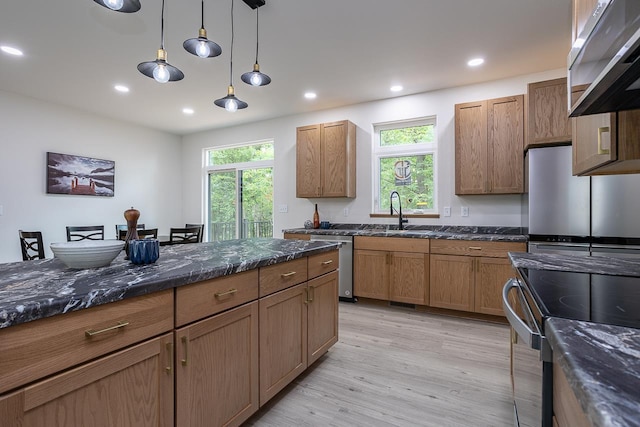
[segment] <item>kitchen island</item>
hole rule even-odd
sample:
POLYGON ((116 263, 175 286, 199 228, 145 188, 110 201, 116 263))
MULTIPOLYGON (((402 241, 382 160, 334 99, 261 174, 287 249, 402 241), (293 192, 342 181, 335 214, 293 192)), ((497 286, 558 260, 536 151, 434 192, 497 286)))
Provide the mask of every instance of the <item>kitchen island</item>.
MULTIPOLYGON (((629 426, 640 426, 640 337, 640 329, 613 325, 589 321, 552 317, 546 322, 545 333, 553 353, 553 406, 560 425, 590 425, 596 427, 629 426), (569 413, 580 418, 564 418, 569 413)), ((573 272, 612 276, 640 277, 640 264, 637 260, 596 256, 578 256, 553 254, 509 253, 513 266, 519 268, 563 272, 573 272)), ((593 316, 600 315, 594 309, 593 316)))
POLYGON ((25 425, 90 425, 99 417, 104 425, 239 425, 337 342, 337 243, 268 239, 250 239, 163 247, 157 263, 139 266, 124 260, 124 253, 107 267, 83 270, 69 270, 57 259, 5 264, 0 267, 0 424, 4 426, 25 425))

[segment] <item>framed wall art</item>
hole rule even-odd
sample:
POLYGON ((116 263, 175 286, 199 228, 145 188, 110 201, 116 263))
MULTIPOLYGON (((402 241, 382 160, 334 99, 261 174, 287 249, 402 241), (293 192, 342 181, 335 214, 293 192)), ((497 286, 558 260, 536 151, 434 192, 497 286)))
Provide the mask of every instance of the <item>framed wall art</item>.
POLYGON ((114 197, 115 162, 112 161, 59 153, 47 152, 47 178, 46 193, 51 194, 59 194, 82 195, 114 197))

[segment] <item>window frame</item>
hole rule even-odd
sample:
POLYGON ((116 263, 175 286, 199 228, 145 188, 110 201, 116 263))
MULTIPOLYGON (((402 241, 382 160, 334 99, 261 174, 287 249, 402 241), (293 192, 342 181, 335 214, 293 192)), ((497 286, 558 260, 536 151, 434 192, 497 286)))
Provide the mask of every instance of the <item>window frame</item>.
MULTIPOLYGON (((271 168, 272 174, 275 174, 275 140, 272 138, 262 140, 233 144, 228 144, 217 146, 204 148, 202 152, 203 157, 202 180, 202 202, 201 200, 203 222, 205 223, 205 236, 209 236, 209 226, 211 222, 209 209, 210 197, 209 181, 211 173, 220 172, 235 172, 237 183, 239 173, 249 169, 260 169, 271 168), (228 163, 219 165, 211 164, 209 152, 215 150, 222 150, 264 144, 271 144, 274 151, 274 158, 272 159, 233 163, 228 163)), ((236 226, 237 234, 240 230, 240 224, 242 213, 241 206, 237 206, 236 213, 236 226)), ((236 200, 241 201, 241 196, 240 189, 236 187, 236 200)), ((272 208, 272 215, 275 214, 275 204, 272 208)), ((271 221, 275 221, 274 215, 271 221)))
POLYGON ((371 212, 375 215, 390 214, 387 210, 380 207, 381 198, 380 191, 380 163, 382 158, 422 155, 433 155, 433 207, 430 209, 403 209, 403 214, 416 215, 427 215, 438 214, 438 184, 437 180, 438 162, 438 146, 437 117, 434 115, 422 117, 377 123, 372 124, 372 181, 372 208, 371 212), (391 146, 381 146, 380 132, 386 130, 400 129, 409 127, 426 126, 432 125, 434 130, 433 134, 435 139, 432 142, 391 146))

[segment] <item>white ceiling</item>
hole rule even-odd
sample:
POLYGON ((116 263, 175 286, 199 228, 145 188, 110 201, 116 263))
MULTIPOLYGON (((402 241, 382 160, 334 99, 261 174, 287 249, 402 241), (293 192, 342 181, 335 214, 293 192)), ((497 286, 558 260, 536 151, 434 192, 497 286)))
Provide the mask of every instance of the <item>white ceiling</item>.
POLYGON ((182 134, 306 112, 565 67, 570 43, 571 0, 268 0, 260 10, 260 70, 272 77, 271 85, 253 88, 240 81, 240 74, 251 70, 255 57, 255 12, 239 0, 235 4, 234 84, 237 96, 250 104, 248 108, 231 114, 213 104, 213 100, 225 96, 229 80, 230 24, 230 0, 205 0, 205 25, 209 38, 223 46, 222 56, 203 60, 189 54, 181 47, 184 39, 195 37, 200 26, 200 0, 165 0, 165 45, 170 63, 185 72, 183 81, 160 84, 136 71, 137 63, 154 60, 160 41, 161 0, 141 0, 142 9, 134 14, 115 13, 89 0, 1 0, 0 5, 0 45, 16 46, 26 53, 21 58, 0 53, 0 89, 177 134, 182 134), (466 61, 478 55, 487 59, 483 67, 467 68, 466 61), (132 89, 128 94, 117 93, 112 86, 123 83, 132 89), (319 97, 311 102, 302 97, 306 90, 316 91, 319 97), (405 89, 397 95, 388 91, 392 84, 402 84, 405 89), (181 112, 184 107, 194 108, 195 114, 187 117, 181 112))

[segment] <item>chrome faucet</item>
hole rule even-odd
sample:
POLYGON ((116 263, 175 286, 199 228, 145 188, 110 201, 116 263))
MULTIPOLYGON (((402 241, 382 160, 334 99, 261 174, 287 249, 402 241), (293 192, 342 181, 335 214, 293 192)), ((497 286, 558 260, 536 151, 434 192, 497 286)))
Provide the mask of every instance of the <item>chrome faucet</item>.
POLYGON ((403 230, 404 228, 403 224, 408 223, 408 219, 403 219, 402 215, 402 211, 401 200, 399 193, 396 191, 392 191, 390 194, 390 214, 393 215, 394 213, 393 200, 394 194, 397 196, 399 204, 399 210, 395 211, 398 212, 399 220, 399 230, 403 230))

